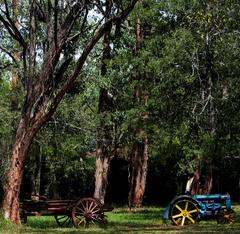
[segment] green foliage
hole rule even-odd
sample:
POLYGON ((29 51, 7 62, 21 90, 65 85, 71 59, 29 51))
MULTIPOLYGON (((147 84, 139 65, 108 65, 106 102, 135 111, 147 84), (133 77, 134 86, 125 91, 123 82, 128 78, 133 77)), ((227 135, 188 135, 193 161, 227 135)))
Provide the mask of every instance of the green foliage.
MULTIPOLYGON (((209 162, 213 162, 215 168, 221 169, 226 155, 239 155, 239 147, 235 147, 238 143, 239 116, 237 111, 239 107, 237 102, 239 90, 236 85, 239 72, 238 59, 239 53, 238 48, 239 40, 231 14, 238 14, 234 6, 239 7, 239 4, 227 1, 223 2, 215 1, 207 3, 196 1, 146 1, 142 8, 140 3, 135 11, 134 19, 140 15, 143 23, 144 46, 136 57, 132 50, 134 43, 133 39, 127 40, 133 44, 128 44, 127 48, 119 50, 109 64, 108 71, 116 91, 117 108, 120 109, 122 118, 119 127, 126 145, 132 142, 133 130, 143 128, 142 113, 148 113, 147 129, 150 141, 150 157, 154 158, 156 162, 164 165, 167 160, 175 160, 175 169, 180 176, 193 171, 198 167, 204 168, 209 162), (201 82, 207 69, 206 53, 207 48, 213 55, 212 59, 213 79, 212 95, 216 112, 216 124, 217 132, 215 136, 211 135, 210 126, 210 116, 209 103, 202 100, 201 82), (144 89, 149 96, 147 104, 136 102, 133 97, 137 86, 144 89), (148 79, 142 81, 134 81, 135 68, 148 79), (226 96, 223 95, 226 87, 226 96)), ((125 28, 125 37, 133 38, 132 28, 125 28)))
MULTIPOLYGON (((35 145, 40 143, 43 147, 43 161, 42 172, 43 182, 42 192, 49 197, 59 197, 67 199, 83 196, 89 196, 92 194, 94 183, 95 163, 95 159, 94 155, 96 143, 96 125, 97 127, 96 111, 93 103, 97 97, 97 94, 92 84, 80 95, 75 96, 69 95, 65 99, 61 104, 55 116, 41 132, 38 136, 35 145), (67 186, 68 190, 65 189, 67 186)), ((34 152, 31 156, 28 166, 28 179, 34 174, 34 168, 33 166, 36 160, 36 155, 40 152, 34 152)))
POLYGON ((0 81, 0 179, 3 183, 4 180, 5 172, 7 168, 8 162, 8 157, 11 150, 12 142, 13 125, 12 124, 15 117, 10 110, 10 99, 11 91, 9 81, 5 79, 4 75, 0 81))

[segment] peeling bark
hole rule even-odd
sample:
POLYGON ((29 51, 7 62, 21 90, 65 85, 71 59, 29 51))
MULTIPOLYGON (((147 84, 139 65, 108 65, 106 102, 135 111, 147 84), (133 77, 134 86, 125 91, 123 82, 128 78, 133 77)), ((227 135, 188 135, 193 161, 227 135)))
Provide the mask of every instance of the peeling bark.
POLYGON ((110 158, 107 152, 104 152, 102 144, 97 146, 96 159, 96 163, 95 182, 95 188, 94 197, 99 199, 100 200, 103 205, 105 202, 106 189, 108 184, 108 174, 110 163, 110 158))
POLYGON ((129 201, 129 207, 141 207, 144 196, 146 184, 147 171, 148 149, 148 140, 146 137, 144 143, 136 142, 133 148, 133 152, 131 156, 130 169, 130 182, 129 201))
POLYGON ((4 190, 5 190, 3 206, 4 212, 4 216, 6 219, 10 219, 13 223, 20 224, 19 207, 19 195, 22 182, 23 174, 28 152, 33 139, 43 122, 38 121, 33 125, 29 125, 27 119, 21 119, 20 123, 17 131, 15 145, 14 143, 12 154, 12 159, 9 172, 7 176, 8 180, 5 186, 4 190))
MULTIPOLYGON (((142 113, 141 117, 143 122, 143 127, 139 127, 135 132, 135 137, 141 136, 141 140, 137 140, 133 143, 132 152, 130 156, 129 179, 130 184, 129 193, 129 207, 141 207, 143 200, 145 191, 147 172, 148 150, 148 137, 146 131, 146 122, 148 118, 147 113, 142 113)), ((139 52, 143 46, 143 32, 142 23, 140 17, 137 17, 136 26, 136 36, 135 55, 138 56, 139 52)), ((145 106, 148 100, 148 96, 138 87, 136 87, 134 97, 137 103, 145 106)), ((146 78, 142 74, 140 69, 137 73, 134 79, 139 81, 146 78)))

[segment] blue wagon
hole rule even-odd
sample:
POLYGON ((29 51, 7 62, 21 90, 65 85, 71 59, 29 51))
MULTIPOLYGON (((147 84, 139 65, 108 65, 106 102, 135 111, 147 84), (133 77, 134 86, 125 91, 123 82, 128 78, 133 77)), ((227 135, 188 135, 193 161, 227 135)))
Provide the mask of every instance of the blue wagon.
POLYGON ((220 195, 222 194, 208 194, 206 195, 197 195, 193 196, 187 195, 181 195, 177 196, 171 201, 166 210, 164 214, 163 218, 171 220, 173 224, 179 226, 183 226, 196 223, 197 222, 204 219, 212 218, 216 219, 218 223, 222 224, 229 223, 233 223, 235 220, 235 213, 232 208, 232 205, 230 195, 228 194, 220 195))

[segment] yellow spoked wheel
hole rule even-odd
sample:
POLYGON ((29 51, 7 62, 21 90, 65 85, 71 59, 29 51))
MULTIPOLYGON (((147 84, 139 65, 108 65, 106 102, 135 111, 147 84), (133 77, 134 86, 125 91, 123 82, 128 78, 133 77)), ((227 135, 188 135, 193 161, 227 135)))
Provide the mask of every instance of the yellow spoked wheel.
POLYGON ((193 224, 197 222, 199 215, 198 207, 197 206, 192 200, 185 199, 183 200, 179 200, 174 203, 171 208, 171 217, 170 217, 173 223, 178 226, 183 226, 193 224))

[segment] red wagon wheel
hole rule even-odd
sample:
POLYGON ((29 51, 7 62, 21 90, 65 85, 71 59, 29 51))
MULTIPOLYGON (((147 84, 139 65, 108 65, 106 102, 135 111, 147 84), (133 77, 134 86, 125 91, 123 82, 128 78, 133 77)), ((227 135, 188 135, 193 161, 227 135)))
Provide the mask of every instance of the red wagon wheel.
POLYGON ((72 217, 73 223, 76 228, 83 227, 88 227, 90 223, 97 223, 104 224, 105 220, 104 219, 103 206, 99 200, 94 198, 82 198, 84 199, 80 199, 73 208, 72 211, 72 217))

